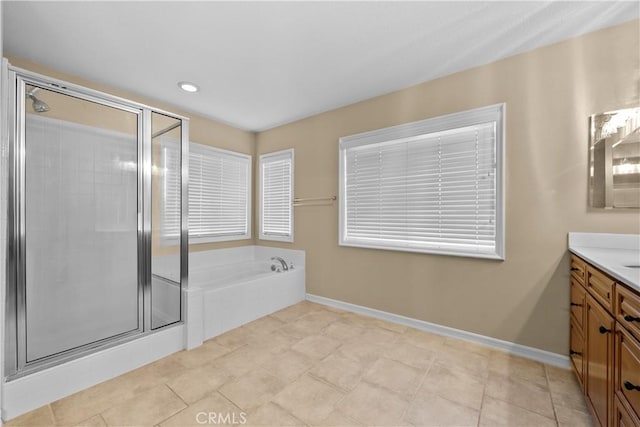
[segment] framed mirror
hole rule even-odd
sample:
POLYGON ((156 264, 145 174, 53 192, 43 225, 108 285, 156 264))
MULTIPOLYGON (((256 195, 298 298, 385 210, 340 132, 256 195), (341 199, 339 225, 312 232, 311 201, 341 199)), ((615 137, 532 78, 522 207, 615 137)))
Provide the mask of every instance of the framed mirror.
POLYGON ((590 117, 589 164, 589 202, 591 207, 608 209, 619 208, 640 208, 640 108, 629 108, 595 114, 590 117))

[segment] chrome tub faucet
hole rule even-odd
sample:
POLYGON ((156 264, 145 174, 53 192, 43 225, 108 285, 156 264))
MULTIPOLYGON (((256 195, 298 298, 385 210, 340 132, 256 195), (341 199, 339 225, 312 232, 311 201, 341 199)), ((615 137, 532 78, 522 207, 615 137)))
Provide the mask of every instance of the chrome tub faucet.
MULTIPOLYGON (((283 258, 279 257, 273 257, 272 256, 271 261, 279 261, 282 266, 282 270, 284 271, 288 271, 289 269, 289 268, 286 262, 283 258)), ((272 265, 272 270, 274 270, 273 266, 272 265)))

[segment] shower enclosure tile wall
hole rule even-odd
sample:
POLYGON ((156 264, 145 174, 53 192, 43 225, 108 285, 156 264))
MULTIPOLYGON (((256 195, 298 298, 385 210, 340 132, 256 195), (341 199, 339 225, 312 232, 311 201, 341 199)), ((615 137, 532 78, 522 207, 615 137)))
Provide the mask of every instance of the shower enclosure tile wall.
POLYGON ((30 113, 26 117, 26 237, 27 361, 32 361, 69 349, 138 328, 137 239, 137 154, 136 135, 100 129, 57 119, 50 119, 30 113), (64 312, 52 317, 52 307, 65 307, 64 312))

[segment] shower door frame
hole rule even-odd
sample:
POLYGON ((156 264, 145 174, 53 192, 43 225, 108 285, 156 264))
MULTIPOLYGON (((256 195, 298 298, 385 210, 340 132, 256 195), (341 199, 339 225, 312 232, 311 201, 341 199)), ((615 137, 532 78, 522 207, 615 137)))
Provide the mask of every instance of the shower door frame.
POLYGON ((140 337, 182 323, 184 314, 182 293, 188 285, 188 161, 189 121, 187 117, 39 74, 9 65, 8 70, 8 92, 9 102, 8 115, 9 139, 6 272, 5 351, 5 380, 12 380, 140 337), (26 220, 26 137, 25 133, 26 105, 26 84, 137 115, 137 240, 138 324, 137 328, 28 362, 26 351, 26 220), (180 315, 179 320, 152 330, 151 317, 151 254, 152 208, 151 204, 152 166, 152 111, 179 120, 181 125, 181 221, 180 244, 180 315))

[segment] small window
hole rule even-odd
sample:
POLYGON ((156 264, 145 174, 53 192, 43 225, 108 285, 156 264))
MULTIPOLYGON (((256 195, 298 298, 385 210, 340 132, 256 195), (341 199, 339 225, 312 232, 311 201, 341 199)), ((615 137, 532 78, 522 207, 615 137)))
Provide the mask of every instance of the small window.
MULTIPOLYGON (((251 156, 195 143, 189 143, 189 180, 188 184, 189 198, 189 243, 203 243, 247 239, 251 239, 251 156)), ((167 168, 175 173, 165 173, 163 197, 165 198, 162 229, 164 233, 163 238, 167 240, 177 239, 179 235, 179 203, 176 190, 179 180, 175 172, 179 168, 167 168)), ((177 162, 179 157, 177 150, 166 144, 163 149, 165 162, 177 162)))
POLYGON ((293 185, 294 153, 292 149, 260 155, 260 211, 259 238, 263 240, 269 240, 293 242, 293 185))
POLYGON ((340 220, 339 245, 498 259, 504 259, 503 166, 503 117, 504 105, 501 104, 340 138, 340 220))

